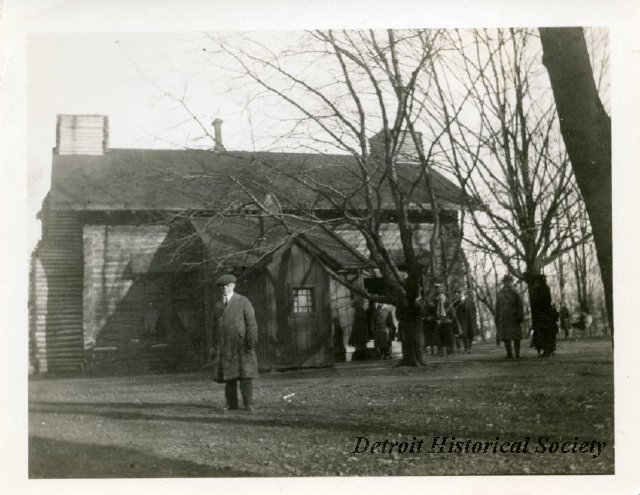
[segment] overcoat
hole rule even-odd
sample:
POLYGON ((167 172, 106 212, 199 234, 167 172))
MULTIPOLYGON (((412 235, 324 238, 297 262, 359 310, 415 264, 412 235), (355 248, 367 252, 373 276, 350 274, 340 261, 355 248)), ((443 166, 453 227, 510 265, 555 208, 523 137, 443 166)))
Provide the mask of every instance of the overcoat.
POLYGON ((457 297, 453 304, 453 313, 455 322, 457 326, 459 335, 472 339, 477 333, 476 309, 474 301, 467 297, 463 300, 457 297))
POLYGON ((390 346, 392 341, 395 328, 395 324, 393 316, 393 306, 385 304, 374 309, 373 321, 374 329, 374 344, 376 348, 385 348, 390 346))
POLYGON ((259 374, 255 346, 258 340, 258 332, 254 309, 250 301, 240 294, 234 293, 226 306, 221 298, 215 303, 213 314, 214 319, 213 326, 214 366, 216 373, 216 381, 221 382, 241 378, 257 378, 259 374))
POLYGON ((437 326, 437 302, 435 299, 432 299, 421 302, 420 308, 423 332, 425 342, 425 346, 438 346, 440 343, 437 326))
POLYGON ((522 340, 522 335, 521 323, 524 319, 523 303, 519 294, 512 287, 503 287, 499 292, 497 296, 495 312, 496 334, 496 343, 506 340, 522 340))
POLYGON ((531 295, 530 297, 532 317, 532 326, 534 330, 533 343, 534 347, 538 350, 543 350, 549 352, 553 352, 556 348, 555 337, 558 330, 557 323, 558 313, 553 305, 549 288, 544 279, 539 277, 530 290, 531 295))

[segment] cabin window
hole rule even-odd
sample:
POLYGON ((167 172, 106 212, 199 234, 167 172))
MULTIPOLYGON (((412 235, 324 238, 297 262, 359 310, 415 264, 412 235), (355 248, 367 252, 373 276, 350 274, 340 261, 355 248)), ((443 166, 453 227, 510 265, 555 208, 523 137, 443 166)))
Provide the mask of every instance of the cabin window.
POLYGON ((314 305, 313 288, 294 288, 293 291, 293 313, 313 313, 315 310, 314 305))

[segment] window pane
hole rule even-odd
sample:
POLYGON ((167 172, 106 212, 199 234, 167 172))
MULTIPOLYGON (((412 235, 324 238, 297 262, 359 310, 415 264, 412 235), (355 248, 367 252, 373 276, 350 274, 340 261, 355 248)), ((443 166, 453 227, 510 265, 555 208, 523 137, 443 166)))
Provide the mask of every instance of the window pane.
POLYGON ((294 289, 293 310, 294 313, 310 313, 314 312, 314 306, 313 289, 309 288, 305 288, 303 289, 294 289))

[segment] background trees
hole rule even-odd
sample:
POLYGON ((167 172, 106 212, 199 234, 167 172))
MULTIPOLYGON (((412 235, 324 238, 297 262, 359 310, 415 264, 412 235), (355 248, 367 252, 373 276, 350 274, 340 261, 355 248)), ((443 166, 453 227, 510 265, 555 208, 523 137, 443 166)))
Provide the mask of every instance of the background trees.
MULTIPOLYGON (((262 163, 275 180, 233 180, 258 211, 279 219, 293 214, 333 232, 356 231, 390 291, 384 296, 369 293, 361 287, 351 288, 363 297, 395 303, 406 335, 405 363, 423 363, 415 304, 424 284, 423 275, 447 281, 452 268, 463 261, 462 252, 447 253, 443 236, 464 239, 467 256, 484 266, 472 266, 478 297, 490 309, 498 275, 507 271, 529 285, 536 276, 566 260, 578 263, 592 232, 584 226, 582 201, 564 145, 552 95, 542 63, 537 31, 516 28, 485 30, 321 31, 279 34, 271 39, 253 35, 208 36, 210 62, 233 81, 235 89, 247 95, 247 113, 256 115, 255 104, 272 117, 270 129, 274 148, 321 153, 338 168, 345 165, 334 153, 347 154, 352 160, 348 183, 338 185, 312 168, 291 169, 289 164, 262 163), (457 180, 465 194, 444 202, 434 192, 434 183, 442 174, 457 180), (412 218, 419 213, 430 215, 433 225, 426 250, 412 218), (459 229, 446 221, 448 212, 455 206, 464 207, 459 229), (391 224, 398 234, 397 252, 392 252, 384 235, 391 224), (292 189, 304 190, 317 199, 308 203, 309 195, 289 194, 292 189), (319 214, 319 205, 334 212, 330 218, 319 214)), ((564 271, 559 277, 560 295, 567 289, 564 271)), ((186 108, 184 97, 175 101, 186 108)), ((231 207, 225 214, 237 214, 231 207)))
POLYGON ((535 31, 524 29, 496 29, 447 32, 453 52, 443 58, 441 68, 437 73, 436 85, 442 109, 438 118, 450 123, 447 127, 448 140, 440 142, 441 155, 469 196, 482 198, 485 208, 469 210, 468 218, 470 225, 465 239, 470 250, 479 250, 491 254, 513 275, 531 288, 535 277, 560 256, 588 240, 588 234, 577 225, 580 197, 576 192, 571 166, 561 139, 553 99, 543 79, 544 72, 539 63, 540 49, 535 31), (459 99, 458 88, 470 88, 461 110, 454 118, 451 109, 459 99))

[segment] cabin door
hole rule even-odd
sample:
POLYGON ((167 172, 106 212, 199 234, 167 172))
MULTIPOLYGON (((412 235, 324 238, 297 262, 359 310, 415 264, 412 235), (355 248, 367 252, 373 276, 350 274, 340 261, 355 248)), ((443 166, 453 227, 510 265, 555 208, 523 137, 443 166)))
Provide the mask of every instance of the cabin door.
POLYGON ((318 313, 321 306, 320 296, 319 292, 315 286, 302 286, 300 287, 291 287, 291 292, 289 320, 289 327, 292 339, 294 362, 294 366, 314 365, 308 361, 312 360, 318 351, 318 344, 321 340, 320 338, 319 317, 318 313))
POLYGON ((325 366, 333 363, 331 340, 331 319, 328 276, 316 262, 295 244, 290 251, 290 255, 282 260, 288 263, 287 268, 288 312, 288 361, 293 366, 325 366))

